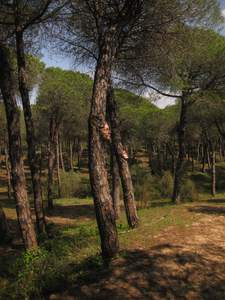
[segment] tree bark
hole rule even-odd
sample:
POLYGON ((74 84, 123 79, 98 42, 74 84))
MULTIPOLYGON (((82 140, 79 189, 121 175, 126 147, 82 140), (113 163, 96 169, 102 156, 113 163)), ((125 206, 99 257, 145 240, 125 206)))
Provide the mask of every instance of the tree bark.
POLYGON ((178 159, 176 165, 175 173, 174 178, 174 185, 173 194, 172 198, 173 202, 179 203, 181 200, 180 198, 183 175, 184 170, 185 154, 185 134, 187 123, 187 96, 183 94, 181 98, 181 106, 180 121, 178 131, 178 142, 179 150, 178 159))
POLYGON ((120 216, 121 211, 120 210, 120 178, 118 165, 117 160, 115 153, 115 152, 112 148, 111 153, 111 161, 112 167, 111 165, 112 173, 112 195, 113 203, 115 214, 116 219, 118 219, 120 216))
POLYGON ((3 209, 0 204, 0 238, 1 236, 0 240, 0 244, 1 242, 5 242, 9 237, 10 236, 9 231, 8 223, 3 209))
POLYGON ((63 156, 62 143, 63 142, 59 141, 59 149, 60 161, 61 167, 63 171, 64 173, 65 171, 65 166, 63 156))
POLYGON ((12 184, 14 192, 14 196, 16 203, 16 208, 19 226, 21 231, 23 242, 26 249, 31 249, 37 247, 37 243, 36 236, 34 228, 32 221, 30 209, 26 187, 26 181, 25 177, 23 161, 22 156, 22 151, 20 129, 20 115, 19 110, 17 106, 15 92, 13 73, 12 68, 10 62, 9 50, 4 46, 0 45, 0 86, 5 106, 8 130, 9 152, 11 164, 12 184))
POLYGON ((211 193, 213 197, 216 195, 216 152, 214 147, 211 143, 211 193))
POLYGON ((53 209, 53 192, 54 174, 55 162, 56 158, 56 154, 57 126, 57 125, 55 120, 53 116, 50 120, 49 129, 49 142, 48 161, 48 209, 53 209))
POLYGON ((107 102, 108 112, 111 125, 112 135, 112 142, 113 146, 116 156, 119 168, 119 171, 123 188, 124 202, 126 213, 128 223, 131 228, 135 228, 138 224, 138 218, 135 200, 134 196, 133 185, 131 176, 128 163, 128 156, 124 148, 121 140, 121 136, 119 126, 119 119, 118 119, 116 103, 114 97, 113 87, 111 87, 111 81, 108 89, 107 102))
POLYGON ((205 173, 205 167, 206 153, 206 145, 202 146, 202 153, 203 151, 202 156, 202 168, 201 172, 204 173, 205 173))
POLYGON ((107 262, 117 254, 119 248, 117 231, 115 217, 108 179, 106 164, 106 155, 104 147, 107 137, 107 125, 105 117, 106 117, 106 103, 108 86, 111 75, 111 70, 113 57, 112 48, 114 47, 112 43, 111 36, 105 36, 101 42, 101 47, 97 63, 95 74, 93 90, 91 110, 89 118, 89 167, 90 179, 94 201, 97 222, 100 234, 102 254, 104 261, 107 262))
POLYGON ((34 204, 36 217, 36 221, 38 232, 41 233, 45 232, 45 228, 46 226, 43 205, 41 190, 41 186, 39 173, 38 166, 38 161, 36 151, 36 144, 34 127, 31 108, 29 96, 29 91, 27 83, 27 75, 25 55, 24 49, 23 32, 19 31, 16 31, 16 44, 17 54, 18 76, 19 88, 21 96, 23 107, 24 118, 26 127, 26 134, 28 149, 28 158, 31 174, 34 198, 34 204))
POLYGON ((8 150, 6 145, 5 147, 5 163, 7 174, 7 189, 8 199, 11 200, 12 193, 11 180, 11 169, 9 159, 8 150))
POLYGON ((83 151, 82 145, 80 137, 78 137, 78 144, 77 159, 77 164, 78 170, 81 170, 81 158, 83 151))
POLYGON ((60 163, 59 148, 59 133, 57 134, 56 145, 56 157, 57 173, 58 189, 58 197, 61 198, 61 184, 60 169, 60 163))
POLYGON ((74 170, 73 163, 73 144, 70 139, 69 143, 70 157, 70 169, 73 173, 74 170))

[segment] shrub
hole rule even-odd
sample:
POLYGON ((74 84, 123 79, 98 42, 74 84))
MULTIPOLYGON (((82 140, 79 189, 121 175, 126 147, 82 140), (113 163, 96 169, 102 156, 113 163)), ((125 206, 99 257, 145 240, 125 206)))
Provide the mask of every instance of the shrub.
POLYGON ((162 197, 166 197, 168 198, 172 196, 173 190, 173 179, 172 175, 170 171, 165 171, 160 181, 159 182, 159 190, 162 197))
POLYGON ((187 179, 183 184, 181 188, 181 199, 184 201, 195 201, 199 199, 199 195, 196 187, 193 181, 189 179, 187 179))
POLYGON ((78 173, 72 172, 61 172, 61 196, 64 198, 74 197, 78 193, 81 183, 81 178, 78 173))
POLYGON ((156 187, 156 185, 155 178, 151 175, 149 171, 147 171, 142 168, 138 166, 134 166, 136 167, 132 169, 134 188, 135 193, 135 197, 139 202, 139 206, 142 207, 147 207, 151 205, 151 201, 159 198, 159 193, 156 187))

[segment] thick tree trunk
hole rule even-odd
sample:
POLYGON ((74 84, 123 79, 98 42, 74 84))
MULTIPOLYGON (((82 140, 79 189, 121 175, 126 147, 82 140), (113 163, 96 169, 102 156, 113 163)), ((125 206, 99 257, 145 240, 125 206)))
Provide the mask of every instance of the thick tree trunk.
POLYGON ((19 88, 21 96, 23 107, 24 117, 26 128, 26 134, 28 149, 28 157, 31 174, 33 190, 34 198, 34 204, 36 216, 36 220, 38 232, 41 233, 45 232, 45 219, 43 205, 40 180, 38 168, 38 161, 36 151, 36 143, 35 136, 34 127, 31 108, 29 96, 29 92, 27 82, 27 74, 25 57, 24 48, 23 33, 20 31, 16 31, 16 42, 17 56, 18 74, 19 88))
POLYGON ((119 126, 119 119, 118 121, 116 102, 115 103, 113 88, 110 83, 108 90, 107 103, 109 117, 111 125, 112 135, 112 142, 113 146, 116 156, 119 168, 119 171, 123 188, 124 202, 128 223, 131 228, 135 228, 138 224, 138 218, 135 200, 134 196, 133 185, 131 176, 128 163, 128 156, 124 148, 121 140, 121 136, 119 126))
POLYGON ((48 209, 53 209, 53 191, 54 175, 54 171, 56 159, 56 153, 57 133, 57 126, 53 116, 50 121, 49 128, 49 142, 48 161, 48 209))
POLYGON ((116 152, 112 149, 111 157, 111 161, 112 167, 111 165, 112 173, 112 194, 113 204, 115 212, 115 216, 117 220, 120 216, 121 211, 120 210, 120 177, 118 165, 117 160, 115 153, 116 152))
POLYGON ((9 229, 6 217, 3 209, 0 204, 0 243, 3 242, 5 242, 9 237, 10 236, 9 229))
POLYGON ((118 253, 119 246, 118 243, 118 239, 115 216, 110 190, 106 165, 106 156, 104 147, 105 141, 108 137, 106 118, 106 106, 107 92, 111 73, 112 59, 113 55, 111 51, 112 42, 109 36, 109 40, 104 39, 99 56, 95 73, 91 110, 89 118, 89 165, 90 179, 94 201, 96 216, 101 239, 101 246, 103 259, 107 262, 118 253))
POLYGON ((185 134, 187 122, 187 98, 184 94, 181 98, 181 107, 180 120, 178 132, 178 142, 179 150, 178 159, 176 165, 175 173, 174 178, 174 187, 173 194, 172 198, 173 202, 179 203, 181 201, 180 197, 182 182, 184 169, 185 155, 185 134))
POLYGON ((30 209, 26 187, 26 181, 25 177, 23 161, 22 156, 22 151, 20 131, 20 115, 18 107, 17 107, 12 69, 11 64, 10 66, 9 50, 4 47, 0 45, 0 86, 5 106, 8 130, 9 152, 11 164, 12 179, 12 183, 16 204, 16 208, 19 225, 21 232, 24 245, 26 249, 31 249, 37 247, 37 243, 36 236, 34 228, 32 221, 30 209))

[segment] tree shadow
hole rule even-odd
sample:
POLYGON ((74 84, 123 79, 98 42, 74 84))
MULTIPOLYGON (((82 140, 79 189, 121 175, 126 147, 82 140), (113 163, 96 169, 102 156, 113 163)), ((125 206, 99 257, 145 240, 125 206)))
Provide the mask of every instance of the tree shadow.
MULTIPOLYGON (((138 250, 125 252, 123 256, 113 263, 109 269, 95 270, 89 271, 70 292, 76 299, 89 300, 103 300, 107 299, 116 300, 144 299, 148 300, 155 299, 219 299, 225 299, 225 267, 219 260, 211 259, 205 259, 204 255, 194 252, 188 251, 179 246, 167 244, 162 244, 151 248, 150 252, 138 250)), ((219 257, 225 250, 210 244, 202 245, 204 251, 211 251, 213 255, 219 257)))
POLYGON ((198 206, 190 208, 187 209, 191 212, 200 213, 202 213, 214 215, 220 215, 225 216, 225 207, 208 206, 204 205, 202 206, 198 206))
POLYGON ((51 211, 48 211, 48 216, 55 217, 61 217, 69 219, 71 219, 84 218, 82 217, 93 219, 95 218, 94 208, 93 205, 89 204, 84 204, 82 205, 70 205, 66 206, 56 205, 54 207, 51 211))
POLYGON ((224 203, 225 205, 225 199, 224 198, 218 199, 214 198, 216 199, 209 199, 204 202, 212 203, 223 204, 224 203))

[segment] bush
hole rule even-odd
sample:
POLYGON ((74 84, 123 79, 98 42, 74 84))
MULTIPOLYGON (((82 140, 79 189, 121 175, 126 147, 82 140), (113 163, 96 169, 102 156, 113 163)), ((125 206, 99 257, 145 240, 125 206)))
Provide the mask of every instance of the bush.
POLYGON ((78 173, 70 172, 61 172, 60 177, 61 175, 61 196, 64 198, 75 197, 73 196, 77 195, 81 184, 81 178, 78 173))
POLYGON ((170 171, 165 171, 160 181, 159 182, 159 190, 162 197, 164 197, 168 198, 172 196, 173 190, 173 179, 172 175, 170 171))
POLYGON ((184 201, 195 201, 199 199, 199 195, 196 187, 193 181, 189 179, 187 179, 183 184, 181 188, 181 199, 184 201))
POLYGON ((38 249, 22 253, 20 257, 17 258, 13 268, 10 268, 10 275, 11 279, 0 291, 0 299, 15 300, 19 299, 24 300, 42 300, 46 299, 46 296, 52 293, 57 293, 69 286, 77 280, 83 271, 85 262, 86 254, 79 257, 79 254, 82 249, 93 248, 89 250, 92 255, 92 259, 88 261, 89 265, 93 262, 93 264, 98 265, 101 261, 98 255, 93 255, 98 250, 98 231, 95 226, 83 224, 74 228, 67 228, 58 232, 55 238, 43 241, 38 249))
POLYGON ((134 185, 135 197, 139 202, 139 206, 142 207, 147 207, 151 205, 151 201, 159 198, 160 197, 158 189, 156 187, 156 178, 153 177, 149 172, 137 165, 134 165, 132 169, 132 173, 133 181, 134 185))

